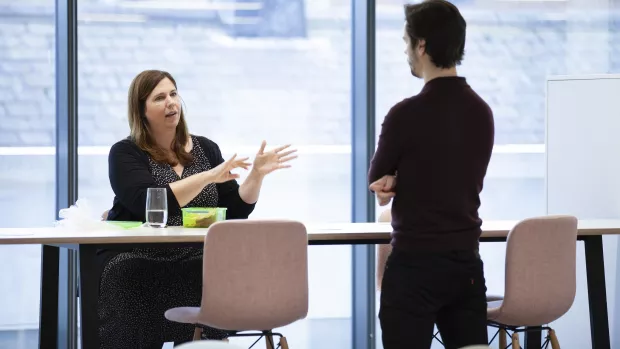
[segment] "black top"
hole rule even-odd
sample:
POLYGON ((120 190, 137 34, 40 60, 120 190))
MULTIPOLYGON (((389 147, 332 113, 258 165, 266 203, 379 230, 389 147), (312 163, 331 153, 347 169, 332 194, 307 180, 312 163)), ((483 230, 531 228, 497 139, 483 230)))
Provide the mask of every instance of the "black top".
POLYGON ((441 77, 427 82, 419 94, 402 101, 391 109, 384 120, 376 151, 370 166, 369 177, 370 184, 386 174, 397 175, 396 195, 392 204, 392 244, 396 249, 411 250, 442 251, 476 249, 481 232, 481 220, 478 213, 481 191, 494 144, 494 123, 492 111, 484 100, 476 94, 463 77, 441 77))
MULTIPOLYGON (((108 212, 108 220, 125 221, 145 221, 146 194, 148 188, 167 188, 168 212, 169 217, 181 216, 181 208, 168 184, 158 184, 152 173, 152 167, 150 156, 129 139, 125 139, 118 142, 112 146, 109 155, 109 177, 111 186, 115 196, 112 209, 108 212)), ((235 179, 224 183, 216 184, 217 194, 217 207, 227 207, 226 219, 246 219, 253 210, 256 204, 247 204, 240 197, 238 191, 239 185, 235 179)), ((192 136, 192 140, 197 140, 208 160, 209 166, 213 168, 224 162, 220 149, 216 143, 204 137, 192 136)))

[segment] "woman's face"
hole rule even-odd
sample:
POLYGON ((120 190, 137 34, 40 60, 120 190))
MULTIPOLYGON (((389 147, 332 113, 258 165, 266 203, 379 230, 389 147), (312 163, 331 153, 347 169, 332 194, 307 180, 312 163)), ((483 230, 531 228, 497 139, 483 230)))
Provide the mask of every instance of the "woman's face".
POLYGON ((154 132, 169 130, 175 130, 180 118, 180 114, 181 110, 179 97, 175 86, 169 78, 163 78, 147 98, 145 104, 145 115, 149 126, 154 132))

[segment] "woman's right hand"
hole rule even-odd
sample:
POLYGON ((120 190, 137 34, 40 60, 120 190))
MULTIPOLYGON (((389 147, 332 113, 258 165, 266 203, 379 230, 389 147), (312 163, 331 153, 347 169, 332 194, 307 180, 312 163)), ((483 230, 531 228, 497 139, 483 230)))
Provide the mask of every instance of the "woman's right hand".
POLYGON ((237 168, 242 168, 247 170, 252 163, 247 162, 248 157, 242 158, 237 158, 237 153, 231 157, 231 158, 212 169, 206 172, 209 176, 209 182, 214 183, 221 183, 229 181, 234 179, 239 178, 239 175, 231 172, 233 170, 237 168))

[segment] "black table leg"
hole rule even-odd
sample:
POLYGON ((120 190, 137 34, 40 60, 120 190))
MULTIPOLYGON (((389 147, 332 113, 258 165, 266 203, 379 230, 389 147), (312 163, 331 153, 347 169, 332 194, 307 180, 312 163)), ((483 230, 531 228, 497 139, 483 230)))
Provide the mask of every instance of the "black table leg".
POLYGON ((540 349, 542 344, 542 339, 541 330, 539 329, 527 329, 529 330, 525 332, 524 339, 524 348, 527 349, 540 349))
POLYGON ((39 349, 53 349, 57 348, 58 336, 58 312, 59 290, 59 248, 51 246, 43 245, 41 257, 41 277, 40 300, 39 344, 39 349))
POLYGON ((603 248, 603 243, 601 235, 584 237, 587 280, 589 308, 590 314, 590 327, 591 333, 592 349, 610 349, 610 342, 608 317, 605 278, 603 248))
POLYGON ((76 311, 75 307, 76 275, 73 269, 73 261, 74 251, 65 248, 43 245, 42 249, 40 321, 39 338, 39 349, 52 349, 61 348, 74 349, 76 345, 76 311))
POLYGON ((62 247, 59 251, 59 256, 58 313, 58 339, 57 348, 77 349, 77 280, 76 251, 62 247))
POLYGON ((81 331, 82 349, 99 349, 99 344, 98 330, 99 326, 97 310, 99 289, 99 280, 101 272, 100 267, 97 262, 96 256, 97 248, 91 245, 79 245, 79 268, 81 315, 81 331))

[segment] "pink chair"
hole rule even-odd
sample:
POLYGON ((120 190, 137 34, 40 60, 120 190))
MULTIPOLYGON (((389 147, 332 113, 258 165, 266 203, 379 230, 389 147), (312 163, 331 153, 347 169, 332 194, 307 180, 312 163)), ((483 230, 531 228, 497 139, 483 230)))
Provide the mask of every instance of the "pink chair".
MULTIPOLYGON (((204 340, 206 341, 195 341, 187 343, 182 344, 174 347, 176 349, 243 349, 243 348, 226 342, 218 341, 204 340)), ((466 349, 471 349, 470 347, 466 349)))
POLYGON ((257 331, 253 333, 239 333, 231 336, 266 336, 267 349, 274 349, 273 335, 279 337, 279 344, 282 349, 288 349, 287 339, 278 333, 273 333, 272 329, 288 325, 307 316, 308 308, 308 288, 307 233, 304 225, 294 221, 264 220, 230 220, 216 223, 211 226, 205 238, 203 264, 203 290, 201 306, 176 308, 167 311, 164 316, 171 321, 192 324, 209 326, 220 329, 234 331, 257 331))
POLYGON ((505 272, 505 291, 504 300, 488 302, 488 319, 491 326, 498 328, 500 348, 507 348, 506 337, 507 331, 512 331, 512 348, 519 349, 519 333, 527 331, 526 327, 547 331, 548 335, 543 346, 545 349, 550 344, 553 349, 560 349, 559 344, 554 331, 546 325, 556 320, 565 314, 573 304, 576 290, 576 260, 577 218, 570 216, 548 216, 526 219, 520 222, 512 229, 507 238, 505 272))

